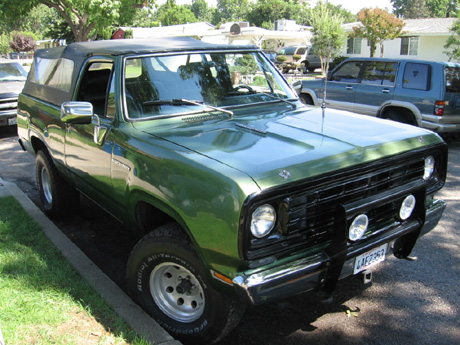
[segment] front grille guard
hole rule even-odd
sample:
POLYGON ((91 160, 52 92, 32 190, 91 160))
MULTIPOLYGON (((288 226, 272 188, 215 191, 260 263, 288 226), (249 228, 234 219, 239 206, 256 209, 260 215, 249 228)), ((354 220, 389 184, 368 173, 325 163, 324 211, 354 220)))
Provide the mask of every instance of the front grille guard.
MULTIPOLYGON (((333 261, 342 262, 353 253, 360 252, 359 245, 347 242, 347 229, 354 214, 352 210, 366 204, 373 205, 373 209, 378 209, 374 216, 381 220, 382 224, 390 219, 396 219, 397 205, 398 199, 415 190, 417 194, 417 210, 411 218, 417 217, 418 229, 424 224, 425 196, 442 187, 444 183, 447 158, 447 149, 445 145, 437 145, 428 150, 411 152, 363 166, 336 173, 332 176, 323 176, 312 181, 289 186, 281 191, 269 191, 259 194, 247 202, 245 214, 251 214, 251 210, 263 203, 274 203, 278 210, 278 221, 275 234, 265 239, 255 241, 250 237, 247 219, 242 218, 240 222, 240 256, 245 260, 251 262, 251 267, 256 267, 258 260, 265 263, 268 256, 275 260, 309 248, 321 250, 326 246, 333 261), (424 158, 428 155, 434 155, 437 162, 437 174, 433 183, 426 183, 423 179, 424 158), (394 197, 400 190, 403 195, 394 197), (379 202, 380 199, 384 199, 386 203, 379 202)), ((380 234, 379 227, 384 228, 385 232, 402 225, 402 221, 396 221, 377 227, 375 233, 366 236, 364 241, 374 243, 380 234)), ((404 257, 410 253, 419 233, 413 235, 413 239, 401 240, 397 255, 404 257)))

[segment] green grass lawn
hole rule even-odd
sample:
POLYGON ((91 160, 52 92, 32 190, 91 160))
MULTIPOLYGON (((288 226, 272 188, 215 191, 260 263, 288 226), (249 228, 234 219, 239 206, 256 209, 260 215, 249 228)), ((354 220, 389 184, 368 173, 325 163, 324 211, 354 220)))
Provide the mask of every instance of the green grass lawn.
POLYGON ((65 344, 128 344, 143 345, 148 344, 132 330, 124 322, 86 282, 45 236, 38 225, 31 219, 13 197, 0 198, 0 325, 6 345, 36 344, 34 345, 65 344))

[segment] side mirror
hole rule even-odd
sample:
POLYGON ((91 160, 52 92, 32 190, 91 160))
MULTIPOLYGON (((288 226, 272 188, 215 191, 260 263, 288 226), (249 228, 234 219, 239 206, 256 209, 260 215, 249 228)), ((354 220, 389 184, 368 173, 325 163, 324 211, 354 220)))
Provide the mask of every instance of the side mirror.
POLYGON ((330 81, 332 80, 332 74, 330 70, 327 74, 327 80, 330 81))
POLYGON ((73 102, 66 102, 61 105, 61 109, 60 116, 61 120, 65 123, 74 124, 87 124, 91 123, 94 113, 92 104, 88 102, 82 102, 77 101, 73 102))

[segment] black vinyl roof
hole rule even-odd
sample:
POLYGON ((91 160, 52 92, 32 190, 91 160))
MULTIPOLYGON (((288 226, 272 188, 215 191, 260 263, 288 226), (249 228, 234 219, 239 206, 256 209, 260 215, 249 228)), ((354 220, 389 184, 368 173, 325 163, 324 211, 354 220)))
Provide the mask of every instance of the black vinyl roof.
POLYGON ((75 89, 82 67, 87 59, 94 56, 142 55, 151 53, 186 52, 213 50, 251 50, 258 49, 254 46, 241 46, 217 44, 208 43, 188 37, 171 37, 169 38, 133 39, 120 39, 72 43, 67 46, 47 49, 38 49, 34 55, 34 66, 39 63, 40 59, 58 59, 63 58, 71 60, 75 63, 73 70, 67 73, 72 73, 71 82, 71 86, 69 90, 63 90, 32 82, 31 72, 22 92, 54 104, 59 105, 71 99, 75 89))
POLYGON ((65 47, 45 49, 40 49, 36 51, 35 55, 44 58, 56 58, 63 57, 70 58, 79 56, 100 55, 111 55, 142 54, 162 52, 200 50, 215 49, 234 49, 255 48, 255 46, 240 46, 208 43, 188 37, 162 37, 164 38, 104 40, 98 41, 72 43, 65 47))

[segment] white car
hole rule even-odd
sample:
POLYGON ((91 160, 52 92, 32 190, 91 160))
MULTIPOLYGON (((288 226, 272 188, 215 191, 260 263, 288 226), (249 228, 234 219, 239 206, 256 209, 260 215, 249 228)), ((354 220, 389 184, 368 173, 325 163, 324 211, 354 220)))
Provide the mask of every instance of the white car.
POLYGON ((27 77, 27 73, 21 65, 17 61, 7 60, 1 60, 0 63, 0 126, 9 126, 16 125, 17 121, 17 103, 18 95, 22 90, 27 77))

